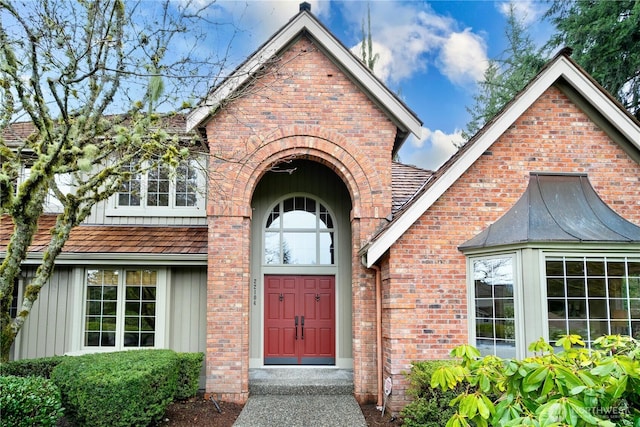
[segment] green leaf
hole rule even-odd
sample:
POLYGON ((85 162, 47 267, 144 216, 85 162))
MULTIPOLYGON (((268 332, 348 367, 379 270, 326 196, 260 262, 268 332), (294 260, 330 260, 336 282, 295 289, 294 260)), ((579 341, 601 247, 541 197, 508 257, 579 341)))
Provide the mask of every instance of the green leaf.
POLYGON ((460 401, 459 410, 460 414, 464 416, 469 418, 473 418, 479 410, 478 403, 475 395, 471 394, 466 396, 460 401))
POLYGON ((592 369, 591 368, 590 374, 602 377, 607 376, 614 370, 616 366, 614 362, 611 360, 599 365, 592 369))
POLYGON ((606 388, 606 392, 611 395, 613 400, 620 398, 625 391, 626 390, 628 377, 626 374, 617 379, 613 379, 610 385, 606 388))
POLYGON ((580 394, 581 393, 586 389, 587 389, 587 386, 582 385, 580 386, 576 386, 569 390, 569 394, 572 395, 580 394))
MULTIPOLYGON (((578 417, 579 417, 586 422, 590 424, 597 424, 598 419, 589 412, 586 408, 583 402, 581 402, 575 399, 567 399, 567 403, 578 417)), ((571 425, 575 425, 578 421, 574 419, 571 425)))
POLYGON ((523 381, 523 390, 526 392, 530 392, 537 389, 542 382, 548 374, 548 368, 545 366, 541 366, 526 376, 523 381))

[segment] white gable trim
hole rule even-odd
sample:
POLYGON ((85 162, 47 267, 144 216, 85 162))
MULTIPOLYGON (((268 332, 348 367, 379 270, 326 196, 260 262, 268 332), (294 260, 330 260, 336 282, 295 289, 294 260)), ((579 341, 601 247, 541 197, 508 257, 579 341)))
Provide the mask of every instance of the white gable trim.
POLYGON ((640 151, 640 129, 634 121, 602 92, 593 82, 566 57, 560 56, 536 78, 522 95, 496 120, 450 168, 394 222, 366 248, 363 261, 368 268, 376 263, 389 248, 409 229, 420 216, 436 202, 441 195, 455 183, 458 179, 546 90, 562 77, 583 96, 617 129, 640 151))
POLYGON ((395 120, 396 125, 420 138, 422 122, 395 96, 387 89, 385 85, 372 75, 367 68, 309 13, 303 11, 295 17, 242 65, 227 79, 208 95, 206 99, 187 116, 187 131, 190 131, 202 124, 220 105, 227 98, 253 75, 257 70, 295 38, 301 31, 305 30, 316 39, 319 44, 335 58, 336 62, 345 68, 362 86, 395 120))

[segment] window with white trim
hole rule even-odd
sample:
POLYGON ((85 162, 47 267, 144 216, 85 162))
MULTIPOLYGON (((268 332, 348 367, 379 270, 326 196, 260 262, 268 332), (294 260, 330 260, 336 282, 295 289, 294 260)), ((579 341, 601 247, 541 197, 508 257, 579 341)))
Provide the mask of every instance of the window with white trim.
POLYGON ((264 231, 264 263, 271 265, 335 265, 334 241, 335 231, 333 217, 324 205, 313 198, 300 196, 285 199, 276 204, 268 215, 264 231))
POLYGON ((519 260, 524 257, 522 249, 510 254, 485 252, 481 254, 468 256, 469 328, 470 340, 484 356, 491 354, 506 358, 523 357, 527 352, 528 345, 544 336, 553 346, 561 336, 569 334, 580 335, 588 348, 598 338, 604 335, 628 335, 640 340, 640 256, 629 252, 609 251, 587 254, 576 251, 551 251, 527 248, 527 264, 519 260))
POLYGON ((150 168, 143 173, 135 172, 135 165, 131 164, 126 168, 130 175, 128 180, 124 181, 120 190, 116 195, 112 206, 108 211, 108 215, 155 216, 205 216, 205 185, 203 167, 194 159, 181 161, 175 170, 164 164, 158 164, 150 168))
POLYGON ((158 326, 159 318, 158 307, 161 303, 158 288, 164 284, 162 270, 139 268, 116 269, 110 268, 86 269, 85 280, 83 334, 83 347, 90 348, 114 349, 152 347, 158 346, 158 326))
POLYGON ((630 335, 637 339, 640 338, 640 259, 627 257, 551 256, 545 259, 546 290, 548 309, 548 325, 549 339, 553 344, 561 335, 570 334, 580 335, 588 346, 600 336, 612 334, 630 335))
POLYGON ((515 256, 507 254, 493 257, 473 258, 471 262, 471 271, 473 279, 473 285, 471 289, 472 318, 474 327, 472 333, 475 338, 475 345, 483 355, 495 355, 505 358, 511 358, 516 357, 516 327, 515 304, 516 293, 515 278, 515 256))

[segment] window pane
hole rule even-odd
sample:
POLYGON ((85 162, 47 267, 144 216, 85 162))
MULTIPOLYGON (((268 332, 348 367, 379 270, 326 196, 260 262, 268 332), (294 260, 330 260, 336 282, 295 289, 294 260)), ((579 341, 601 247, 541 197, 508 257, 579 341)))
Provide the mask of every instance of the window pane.
POLYGON ((611 262, 611 261, 607 263, 607 272, 608 276, 616 276, 621 277, 625 276, 625 263, 620 261, 616 262, 611 262))
POLYGON ((552 341, 562 334, 579 334, 586 342, 587 346, 591 345, 592 341, 605 334, 623 334, 634 333, 632 323, 635 316, 640 316, 640 306, 636 302, 640 299, 632 297, 634 293, 640 292, 637 280, 627 275, 638 263, 637 259, 631 260, 624 257, 609 259, 584 257, 580 259, 575 258, 547 261, 547 280, 549 335, 552 341), (564 277, 567 283, 567 299, 553 297, 560 296, 559 283, 553 282, 562 279, 556 275, 563 269, 568 273, 564 277), (559 263, 564 263, 562 269, 559 263))
POLYGON ((474 292, 476 333, 476 344, 483 355, 493 354, 503 357, 515 357, 515 309, 513 287, 513 261, 512 257, 474 260, 472 265, 474 281, 474 292))
POLYGON ((280 264, 280 251, 281 247, 280 242, 280 232, 266 232, 265 235, 265 264, 280 264))
POLYGON ((584 260, 569 260, 565 262, 566 274, 568 276, 577 276, 584 277, 584 260))
POLYGON ((609 297, 616 298, 627 298, 627 293, 626 282, 621 278, 609 278, 608 285, 608 289, 609 297))
POLYGON ((609 314, 608 311, 608 307, 607 300, 603 298, 594 299, 596 298, 591 298, 588 300, 589 316, 590 319, 608 319, 609 314))
POLYGON ((607 289, 605 278, 588 278, 587 281, 588 292, 590 297, 606 297, 606 287, 607 289))
POLYGON ((123 167, 125 179, 122 183, 118 196, 118 206, 140 206, 141 175, 135 172, 135 164, 130 164, 123 167))
POLYGON ((567 318, 566 313, 566 307, 565 300, 548 299, 548 315, 549 319, 563 319, 567 318))
POLYGON ((283 214, 283 228, 290 229, 316 229, 316 218, 315 214, 303 211, 291 211, 283 214))
POLYGON ((114 332, 116 328, 117 291, 118 275, 117 271, 111 270, 87 270, 85 293, 85 315, 84 330, 85 346, 115 346, 115 336, 114 332))
POLYGON ((276 228, 280 228, 281 226, 279 221, 280 215, 280 206, 279 204, 274 207, 267 220, 266 227, 267 229, 276 228))
POLYGON ((560 278, 559 279, 547 278, 547 297, 564 297, 565 295, 564 283, 564 279, 560 278))
POLYGON ((142 347, 150 347, 154 346, 155 334, 145 333, 141 333, 140 336, 140 342, 139 346, 142 347))
POLYGON ((587 275, 590 276, 604 276, 605 274, 605 267, 604 260, 589 260, 587 263, 587 275))
POLYGON ((319 233, 320 257, 319 263, 323 265, 330 265, 334 264, 334 251, 333 236, 333 232, 327 232, 323 233, 319 233))
POLYGON ((563 275, 564 277, 564 266, 563 261, 559 260, 547 260, 546 265, 547 277, 558 276, 562 277, 563 275))
POLYGON ((295 233, 285 232, 283 235, 283 242, 282 246, 283 250, 283 264, 317 264, 316 241, 316 233, 295 233))
POLYGON ((332 228, 334 227, 332 217, 324 206, 320 205, 320 209, 319 213, 320 215, 320 219, 319 228, 323 229, 332 228))
POLYGON ((147 183, 147 206, 168 206, 169 192, 169 168, 162 165, 158 165, 150 170, 149 169, 147 183))
POLYGON ((567 297, 584 297, 586 294, 584 278, 569 278, 566 279, 567 285, 567 297))
POLYGON ((126 286, 127 290, 125 304, 124 347, 136 347, 141 346, 141 331, 152 335, 155 330, 155 288, 157 280, 157 271, 153 270, 129 270, 126 274, 126 286))
POLYGON ((494 318, 493 300, 489 299, 476 299, 476 318, 494 318))

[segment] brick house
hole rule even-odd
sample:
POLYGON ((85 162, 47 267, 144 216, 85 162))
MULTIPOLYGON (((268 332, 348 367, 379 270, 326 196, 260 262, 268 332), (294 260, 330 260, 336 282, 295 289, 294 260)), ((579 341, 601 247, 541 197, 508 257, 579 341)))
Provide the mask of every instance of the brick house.
MULTIPOLYGON (((451 347, 471 341, 486 354, 523 358, 528 344, 542 336, 551 340, 564 333, 579 333, 589 341, 605 333, 622 333, 640 337, 640 124, 564 53, 554 58, 515 99, 437 171, 431 172, 391 161, 409 134, 419 134, 422 122, 304 7, 300 12, 244 62, 186 118, 186 129, 201 134, 209 147, 207 185, 193 178, 208 194, 192 193, 191 202, 179 207, 179 183, 171 181, 169 201, 160 209, 137 199, 131 186, 97 209, 86 223, 74 231, 52 278, 14 348, 14 358, 149 346, 207 353, 202 386, 222 400, 244 402, 249 396, 249 369, 272 369, 295 365, 329 366, 353 371, 355 397, 362 402, 380 400, 383 379, 390 377, 394 383, 389 409, 398 410, 406 403, 404 374, 413 360, 446 358, 451 347)), ((141 193, 156 195, 150 184, 156 177, 140 178, 141 193)), ((38 264, 37 256, 27 261, 23 282, 28 280, 29 266, 38 264)), ((46 238, 46 217, 41 227, 46 238)))

